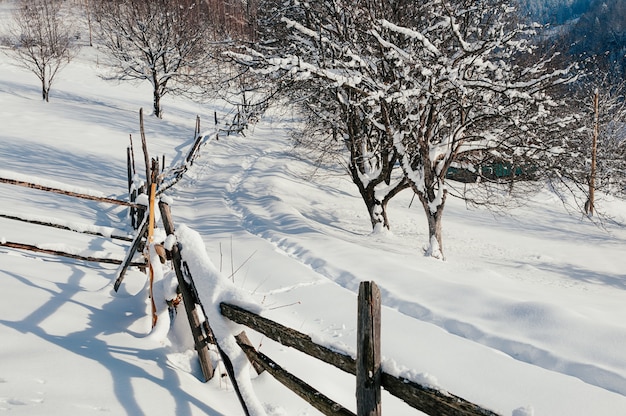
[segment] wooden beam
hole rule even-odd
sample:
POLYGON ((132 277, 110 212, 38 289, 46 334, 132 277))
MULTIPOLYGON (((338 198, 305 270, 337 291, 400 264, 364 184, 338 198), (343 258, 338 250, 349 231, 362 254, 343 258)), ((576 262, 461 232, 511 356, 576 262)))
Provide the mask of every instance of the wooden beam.
POLYGON ((201 142, 204 137, 198 134, 191 148, 186 157, 186 162, 187 162, 191 165, 193 165, 193 161, 195 160, 196 153, 200 146, 201 142))
POLYGON ((111 235, 106 235, 98 232, 86 230, 78 230, 78 229, 59 224, 50 222, 31 219, 23 218, 18 216, 5 214, 0 213, 0 217, 12 220, 24 222, 32 224, 50 227, 80 233, 92 235, 107 238, 130 242, 134 240, 130 237, 111 235))
POLYGON ((404 378, 391 375, 383 372, 382 375, 382 385, 384 389, 394 396, 402 400, 412 407, 430 415, 461 416, 499 416, 498 414, 452 394, 448 392, 442 392, 419 384, 404 378))
POLYGON ((255 350, 252 346, 238 341, 238 343, 250 361, 256 363, 273 376, 273 377, 325 415, 332 415, 355 416, 352 412, 335 402, 292 374, 288 372, 264 354, 255 350))
POLYGON ((148 225, 148 219, 146 216, 139 228, 131 246, 128 250, 126 256, 124 260, 121 264, 119 271, 114 284, 114 290, 117 292, 125 276, 125 272, 127 271, 128 267, 132 265, 131 261, 137 251, 142 240, 147 233, 148 225))
POLYGON ((144 160, 146 175, 146 185, 148 189, 150 188, 152 181, 151 169, 150 158, 148 151, 146 138, 145 134, 143 112, 143 108, 140 108, 139 114, 140 122, 140 135, 142 144, 142 148, 144 156, 144 160))
MULTIPOLYGON (((45 249, 37 246, 21 243, 5 241, 0 241, 0 246, 46 254, 60 256, 85 261, 101 263, 116 264, 122 264, 123 260, 107 258, 101 258, 90 256, 85 256, 64 252, 59 250, 45 249)), ((145 266, 145 263, 132 263, 132 265, 141 266, 145 266)))
MULTIPOLYGON (((186 281, 183 273, 182 264, 182 260, 178 244, 174 244, 170 251, 175 272, 179 285, 179 289, 183 299, 183 303, 186 313, 201 367, 202 372, 204 377, 204 381, 208 381, 213 378, 214 370, 209 353, 207 338, 213 334, 204 334, 201 321, 197 314, 196 306, 197 300, 186 281)), ((174 234, 174 228, 169 205, 160 200, 159 205, 162 221, 167 235, 174 234)))
POLYGON ((357 416, 381 416, 381 342, 380 338, 381 328, 381 294, 375 282, 361 282, 359 289, 358 300, 357 351, 356 384, 357 416))
POLYGON ((0 178, 0 183, 4 183, 14 185, 45 191, 64 195, 74 197, 101 202, 125 206, 138 207, 138 204, 112 198, 104 197, 100 197, 69 191, 28 182, 4 178, 0 178))
MULTIPOLYGON (((238 383, 232 362, 230 358, 220 346, 214 335, 207 317, 197 293, 192 277, 187 267, 187 277, 183 273, 183 260, 178 243, 175 243, 170 251, 181 294, 194 339, 194 340, 204 374, 210 370, 211 374, 207 381, 213 376, 213 369, 208 352, 208 341, 211 340, 215 344, 245 415, 249 416, 249 410, 238 383), (203 313, 204 322, 200 323, 197 313, 198 308, 195 306, 199 306, 203 313), (204 327, 206 335, 201 332, 204 327)), ((159 206, 164 227, 167 235, 174 234, 174 228, 169 205, 163 201, 159 201, 159 206)))
POLYGON ((336 352, 326 347, 314 343, 309 336, 248 311, 240 307, 226 303, 220 303, 221 314, 237 323, 244 325, 286 346, 294 348, 311 356, 321 360, 351 374, 356 374, 356 363, 354 359, 348 355, 336 352))
MULTIPOLYGON (((243 331, 234 337, 239 345, 245 345, 251 348, 254 348, 245 331, 243 331)), ((256 361, 250 361, 257 374, 261 374, 264 370, 264 368, 256 361)))

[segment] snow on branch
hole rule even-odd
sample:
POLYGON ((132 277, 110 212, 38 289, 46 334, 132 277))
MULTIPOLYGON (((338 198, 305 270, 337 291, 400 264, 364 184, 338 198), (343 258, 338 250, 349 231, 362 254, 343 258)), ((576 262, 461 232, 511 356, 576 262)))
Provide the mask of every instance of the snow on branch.
POLYGON ((382 27, 394 32, 398 33, 413 39, 416 39, 424 45, 424 47, 434 55, 437 56, 442 55, 438 48, 433 45, 423 34, 417 31, 407 28, 396 25, 382 18, 381 23, 382 27))

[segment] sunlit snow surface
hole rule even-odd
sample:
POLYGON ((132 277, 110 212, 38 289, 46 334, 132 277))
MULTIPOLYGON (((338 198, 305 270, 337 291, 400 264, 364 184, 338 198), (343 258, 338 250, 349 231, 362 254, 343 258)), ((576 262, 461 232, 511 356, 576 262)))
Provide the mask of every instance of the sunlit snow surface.
MULTIPOLYGON (((189 242, 197 233, 212 264, 211 281, 195 275, 203 293, 211 293, 211 283, 224 290, 217 299, 243 299, 256 305, 264 316, 310 335, 316 341, 350 354, 356 354, 356 294, 360 280, 374 280, 381 288, 383 302, 382 343, 385 370, 452 393, 506 415, 618 415, 626 409, 626 229, 626 204, 602 196, 597 205, 614 219, 600 228, 578 214, 569 214, 549 192, 529 196, 527 205, 504 216, 466 208, 462 202, 449 198, 444 217, 445 263, 422 256, 428 236, 424 215, 408 193, 398 196, 390 205, 391 233, 370 234, 368 216, 353 184, 336 172, 320 171, 292 153, 287 129, 295 123, 290 113, 277 110, 241 136, 222 137, 207 144, 185 178, 167 193, 175 222, 189 242)), ((168 323, 151 333, 146 275, 131 268, 117 294, 111 288, 118 267, 70 260, 0 247, 0 412, 25 415, 112 414, 241 415, 241 411, 228 378, 218 376, 206 384, 199 381, 201 375, 183 312, 169 325, 166 311, 159 318, 168 323)), ((0 170, 24 177, 123 199, 127 197, 126 150, 132 133, 139 172, 144 170, 138 139, 138 109, 144 107, 149 150, 155 156, 165 155, 166 167, 181 163, 192 142, 195 117, 200 114, 203 130, 212 128, 214 110, 221 120, 232 119, 228 108, 218 105, 194 105, 168 96, 164 101, 165 116, 162 121, 150 116, 150 86, 106 83, 97 77, 97 50, 87 49, 61 73, 48 103, 41 102, 36 78, 12 66, 4 54, 0 59, 0 170)), ((65 224, 129 234, 127 209, 0 183, 0 213, 31 218, 58 219, 65 224)), ((255 347, 347 408, 354 409, 354 378, 246 330, 255 347)), ((33 225, 0 218, 0 239, 50 247, 71 252, 123 258, 129 243, 33 225)), ((251 377, 250 386, 261 408, 254 411, 271 415, 314 415, 318 413, 265 374, 251 377)), ((420 414, 385 393, 382 412, 389 415, 420 414)), ((219 321, 214 324, 221 334, 243 328, 219 321)))

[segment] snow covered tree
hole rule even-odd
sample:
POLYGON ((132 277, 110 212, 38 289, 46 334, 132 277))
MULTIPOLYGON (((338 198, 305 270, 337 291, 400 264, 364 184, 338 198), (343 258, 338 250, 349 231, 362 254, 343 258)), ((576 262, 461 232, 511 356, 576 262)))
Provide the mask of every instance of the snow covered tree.
POLYGON ((167 94, 181 91, 194 87, 194 77, 203 75, 210 68, 207 64, 211 58, 207 37, 207 16, 209 12, 202 0, 104 0, 92 3, 99 30, 99 36, 104 46, 109 59, 110 72, 107 78, 120 80, 149 81, 153 89, 153 108, 155 116, 162 118, 161 99, 167 94))
POLYGON ((359 191, 368 211, 373 231, 390 228, 386 205, 395 194, 408 187, 408 183, 398 168, 398 155, 383 125, 372 116, 379 111, 380 103, 370 98, 375 91, 366 87, 375 85, 376 67, 366 60, 377 54, 377 46, 371 42, 371 35, 361 29, 371 26, 372 16, 379 15, 387 8, 384 4, 369 2, 356 5, 346 1, 324 1, 309 3, 267 1, 259 7, 261 39, 258 46, 261 53, 233 55, 242 63, 256 68, 259 73, 269 75, 306 115, 307 131, 317 132, 313 140, 301 139, 311 148, 318 149, 323 156, 345 154, 345 167, 359 191), (367 76, 372 82, 359 82, 367 76))
POLYGON ((13 21, 8 30, 9 34, 3 39, 3 43, 9 47, 9 53, 19 65, 35 74, 41 83, 43 100, 49 102, 49 93, 56 76, 62 68, 70 62, 75 53, 76 47, 72 41, 74 35, 72 26, 68 22, 67 16, 63 16, 63 0, 22 0, 17 3, 17 7, 13 14, 13 21))
POLYGON ((569 81, 568 69, 554 69, 550 56, 535 56, 531 38, 533 30, 518 23, 516 10, 505 0, 436 0, 421 2, 398 0, 377 4, 373 2, 352 3, 341 0, 328 0, 314 3, 287 2, 281 13, 285 33, 275 37, 277 41, 239 58, 274 78, 315 82, 319 90, 336 99, 323 109, 335 117, 333 124, 350 150, 357 149, 353 161, 368 161, 365 171, 356 169, 355 183, 369 181, 381 174, 386 162, 399 162, 404 177, 421 202, 428 221, 429 235, 428 256, 443 258, 442 216, 447 194, 446 173, 453 164, 474 169, 485 161, 521 166, 537 163, 555 146, 542 136, 549 129, 561 129, 566 121, 553 111, 560 103, 548 93, 551 87, 569 81), (348 129, 356 124, 367 140, 376 139, 371 147, 359 145, 348 129))
POLYGON ((430 2, 422 12, 422 18, 414 27, 402 27, 384 19, 372 32, 383 51, 384 69, 390 74, 384 78, 392 80, 383 84, 385 94, 383 120, 393 134, 395 147, 400 155, 402 168, 423 206, 428 222, 430 240, 427 255, 443 258, 441 220, 447 195, 446 172, 455 163, 464 166, 475 166, 486 160, 518 166, 540 163, 552 146, 541 134, 548 127, 562 127, 565 119, 555 118, 558 101, 548 93, 550 87, 569 81, 568 69, 551 69, 550 58, 533 57, 533 46, 529 41, 532 30, 516 23, 516 10, 503 0, 443 0, 430 2))

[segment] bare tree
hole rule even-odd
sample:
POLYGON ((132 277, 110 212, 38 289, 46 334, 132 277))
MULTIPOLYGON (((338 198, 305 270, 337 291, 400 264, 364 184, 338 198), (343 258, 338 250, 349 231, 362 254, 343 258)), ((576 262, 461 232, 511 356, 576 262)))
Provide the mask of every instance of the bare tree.
POLYGON ((367 2, 359 5, 348 5, 341 1, 324 1, 307 3, 293 2, 278 2, 271 0, 262 3, 259 9, 260 33, 259 51, 263 55, 232 54, 239 62, 256 69, 258 74, 266 74, 305 116, 307 134, 299 136, 297 142, 309 151, 313 150, 318 163, 327 162, 327 158, 341 162, 357 187, 367 210, 374 231, 391 228, 386 208, 388 202, 409 185, 398 166, 398 155, 393 145, 393 141, 381 123, 371 117, 378 111, 378 100, 372 100, 367 86, 355 86, 355 80, 367 77, 371 79, 376 76, 377 68, 358 58, 377 54, 372 48, 371 36, 363 28, 370 27, 374 18, 390 11, 384 3, 367 2))
POLYGON ((43 100, 48 102, 51 87, 57 75, 62 68, 69 63, 75 54, 76 49, 73 41, 73 30, 67 18, 63 13, 63 0, 20 0, 13 14, 13 21, 9 28, 9 34, 3 39, 5 44, 9 47, 9 53, 20 66, 35 74, 41 82, 43 100))
POLYGON ((207 63, 211 57, 207 34, 208 10, 204 1, 200 0, 104 0, 92 3, 99 30, 99 35, 109 58, 110 71, 106 78, 112 79, 150 82, 153 89, 153 105, 154 115, 161 118, 163 113, 161 100, 166 94, 180 92, 193 88, 194 78, 202 75, 210 69, 207 63))
POLYGON ((549 178, 553 187, 563 197, 574 197, 575 209, 589 215, 597 214, 600 219, 605 215, 594 197, 595 191, 619 197, 626 197, 626 83, 622 80, 615 80, 612 74, 601 73, 589 76, 569 92, 572 96, 569 105, 576 108, 572 111, 582 115, 573 131, 575 140, 563 144, 561 149, 551 162, 550 171, 554 173, 549 178))
POLYGON ((552 123, 551 109, 558 102, 547 93, 550 86, 568 81, 567 71, 548 69, 550 58, 538 59, 531 57, 533 48, 529 41, 531 29, 515 24, 515 11, 507 1, 495 0, 471 1, 459 0, 431 2, 426 12, 424 22, 415 28, 407 28, 384 20, 375 30, 393 81, 385 85, 389 111, 381 114, 396 138, 395 145, 401 156, 402 167, 426 213, 430 239, 427 255, 443 258, 442 231, 442 217, 447 195, 446 174, 454 162, 474 166, 485 160, 515 165, 536 163, 549 147, 537 133, 541 126, 552 123))
POLYGON ((443 258, 442 217, 448 190, 445 176, 453 164, 476 168, 487 161, 513 165, 538 164, 554 146, 543 135, 548 129, 562 130, 569 120, 555 113, 560 101, 549 94, 550 87, 570 81, 569 68, 554 69, 552 56, 535 56, 531 38, 534 30, 517 23, 515 9, 506 0, 436 0, 424 2, 401 0, 387 1, 379 5, 368 1, 357 4, 341 0, 328 0, 306 3, 293 0, 277 11, 282 13, 283 30, 300 41, 266 44, 241 59, 276 79, 282 74, 296 80, 314 80, 319 90, 332 92, 338 99, 325 108, 326 112, 339 114, 344 134, 340 136, 351 150, 357 149, 355 161, 362 161, 374 156, 384 163, 376 164, 368 163, 366 171, 357 171, 357 179, 370 181, 388 160, 400 166, 407 181, 421 202, 428 221, 429 235, 428 256, 443 258), (360 137, 375 146, 363 146, 348 132, 356 123, 360 137))

